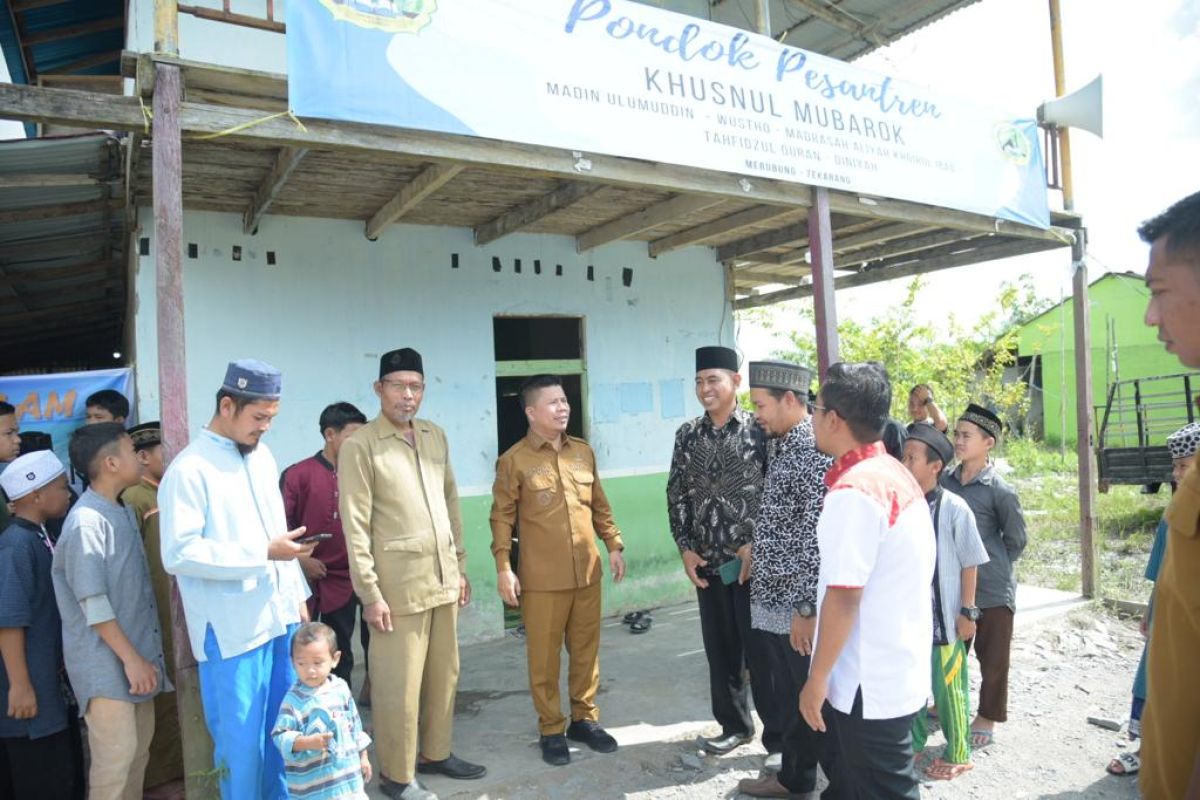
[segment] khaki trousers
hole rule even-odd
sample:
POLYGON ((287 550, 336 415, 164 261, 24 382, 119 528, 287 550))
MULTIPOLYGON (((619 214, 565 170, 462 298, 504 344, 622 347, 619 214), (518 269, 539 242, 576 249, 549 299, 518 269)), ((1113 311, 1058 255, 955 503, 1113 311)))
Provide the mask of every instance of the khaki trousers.
POLYGON ((88 800, 142 800, 144 775, 149 755, 149 748, 155 726, 154 704, 151 700, 135 703, 94 696, 89 702, 84 715, 91 758, 88 800))
POLYGON ((598 581, 589 586, 573 590, 541 592, 524 590, 520 597, 522 619, 525 626, 530 691, 538 719, 539 733, 544 736, 564 733, 567 723, 561 709, 559 683, 561 651, 565 643, 569 658, 568 683, 572 720, 599 720, 599 713, 594 701, 599 685, 599 649, 601 614, 601 585, 598 581))
POLYGON ((417 754, 431 760, 441 760, 450 756, 456 687, 459 673, 459 660, 456 629, 457 605, 452 603, 414 614, 392 616, 393 631, 387 634, 372 629, 368 663, 371 682, 371 704, 375 746, 381 774, 393 782, 410 783, 414 779, 417 754))

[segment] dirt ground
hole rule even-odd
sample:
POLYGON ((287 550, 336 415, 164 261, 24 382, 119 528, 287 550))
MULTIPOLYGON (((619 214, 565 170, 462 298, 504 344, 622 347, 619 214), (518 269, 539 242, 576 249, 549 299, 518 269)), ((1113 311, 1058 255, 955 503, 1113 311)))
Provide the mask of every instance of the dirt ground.
MULTIPOLYGON (((697 736, 717 733, 709 717, 706 668, 694 603, 656 610, 650 633, 631 637, 619 620, 606 621, 602 639, 602 683, 599 701, 604 723, 622 745, 617 754, 603 755, 572 749, 572 765, 555 769, 540 761, 535 722, 526 686, 523 642, 515 637, 463 648, 455 744, 456 754, 488 765, 490 774, 478 782, 460 782, 434 777, 425 783, 444 800, 531 800, 569 798, 734 798, 738 779, 757 775, 765 754, 756 741, 722 758, 703 755, 694 743, 697 736)), ((1127 742, 1124 734, 1087 723, 1090 716, 1126 723, 1130 686, 1142 643, 1135 622, 1116 619, 1095 607, 1023 587, 1024 604, 1017 617, 1010 696, 1010 720, 999 729, 995 744, 978 754, 974 771, 950 783, 925 781, 921 797, 1014 800, 1021 798, 1138 798, 1134 779, 1108 776, 1103 767, 1127 742)), ((945 742, 938 733, 929 742, 935 752, 945 742)), ((369 788, 371 798, 382 798, 375 780, 369 788)))

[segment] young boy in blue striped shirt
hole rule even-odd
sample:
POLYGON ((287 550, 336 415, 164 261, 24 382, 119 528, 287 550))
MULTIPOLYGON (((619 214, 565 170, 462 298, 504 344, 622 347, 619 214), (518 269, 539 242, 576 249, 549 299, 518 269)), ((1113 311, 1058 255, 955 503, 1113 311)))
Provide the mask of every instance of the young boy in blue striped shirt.
POLYGON ((337 798, 366 799, 364 785, 371 777, 371 766, 366 750, 370 743, 348 685, 331 672, 340 659, 334 630, 324 623, 310 622, 299 626, 292 640, 291 653, 298 680, 283 699, 271 737, 283 756, 289 797, 322 800, 337 798))

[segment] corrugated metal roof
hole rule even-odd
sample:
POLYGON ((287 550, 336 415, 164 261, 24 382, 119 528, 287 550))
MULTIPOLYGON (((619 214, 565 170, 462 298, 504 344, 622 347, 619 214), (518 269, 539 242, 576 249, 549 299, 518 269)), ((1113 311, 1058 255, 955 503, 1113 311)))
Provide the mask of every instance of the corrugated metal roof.
MULTIPOLYGON (((792 46, 849 61, 888 44, 978 0, 770 0, 769 8, 772 36, 792 46)), ((751 0, 636 0, 645 4, 666 8, 749 30, 755 30, 755 3, 751 0)))
POLYGON ((6 344, 0 351, 0 370, 86 361, 95 365, 111 365, 113 352, 120 349, 125 314, 124 199, 119 141, 108 133, 0 142, 0 337, 6 344))
POLYGON ((119 73, 119 55, 125 40, 125 0, 67 0, 25 10, 13 9, 12 0, 0 0, 0 41, 14 82, 29 83, 46 74, 115 75, 119 73))

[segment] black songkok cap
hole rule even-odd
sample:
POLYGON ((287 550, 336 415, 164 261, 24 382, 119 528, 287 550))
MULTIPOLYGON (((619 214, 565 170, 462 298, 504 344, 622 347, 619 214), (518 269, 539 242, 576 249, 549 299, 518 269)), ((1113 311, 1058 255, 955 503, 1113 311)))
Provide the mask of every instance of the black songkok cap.
POLYGON ((960 420, 964 420, 975 424, 995 439, 999 440, 1003 426, 1001 419, 993 412, 979 405, 973 403, 968 405, 966 411, 961 415, 960 420))
POLYGON ((162 443, 161 424, 158 420, 136 425, 128 431, 133 441, 135 451, 144 450, 162 443))
POLYGON ((920 441, 929 447, 945 466, 952 462, 954 454, 954 448, 948 437, 932 425, 924 422, 918 422, 909 425, 907 429, 907 438, 920 441))
POLYGON ((401 371, 411 371, 424 375, 422 356, 417 351, 411 348, 402 348, 385 353, 380 360, 379 379, 391 373, 401 371))
POLYGON ((707 346, 698 348, 695 353, 696 372, 711 369, 722 369, 737 373, 739 367, 737 352, 731 348, 720 346, 707 346))

